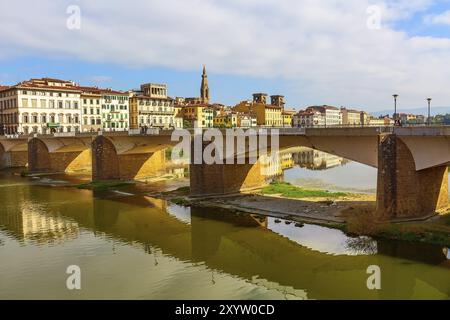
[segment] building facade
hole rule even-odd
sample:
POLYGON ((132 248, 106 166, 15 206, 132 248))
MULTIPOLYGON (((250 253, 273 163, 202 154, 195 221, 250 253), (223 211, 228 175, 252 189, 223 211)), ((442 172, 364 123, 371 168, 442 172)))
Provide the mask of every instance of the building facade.
POLYGON ((101 102, 102 98, 100 89, 96 88, 91 88, 86 87, 82 88, 81 101, 81 111, 82 115, 81 130, 83 132, 96 132, 102 130, 102 104, 101 102))
POLYGON ((293 118, 293 126, 296 127, 311 127, 324 126, 325 124, 325 114, 317 110, 311 109, 307 110, 302 110, 297 113, 293 118))
POLYGON ((340 111, 342 115, 342 124, 351 126, 356 125, 360 125, 362 124, 361 119, 361 111, 349 109, 342 107, 341 107, 340 111))
MULTIPOLYGON (((254 93, 253 96, 253 101, 243 101, 236 105, 233 109, 238 112, 249 114, 254 114, 256 117, 258 126, 275 127, 283 127, 283 117, 282 113, 284 109, 280 106, 270 104, 269 106, 267 103, 267 94, 263 93, 254 93)), ((281 97, 284 105, 284 96, 272 96, 272 100, 276 97, 281 101, 281 97)))
POLYGON ((129 128, 129 93, 119 91, 115 91, 110 89, 101 89, 101 97, 102 107, 101 111, 102 117, 102 130, 107 131, 127 131, 129 128))
POLYGON ((31 79, 10 87, 5 87, 0 90, 0 106, 1 122, 3 126, 2 131, 6 134, 29 134, 33 133, 46 134, 57 132, 79 132, 81 129, 81 96, 82 92, 74 82, 56 79, 46 78, 40 79, 31 79))
POLYGON ((175 113, 174 100, 167 96, 167 86, 162 84, 145 84, 141 86, 142 95, 132 95, 129 100, 130 112, 130 128, 132 129, 156 127, 163 128, 172 128, 182 126, 182 120, 180 125, 180 119, 177 119, 177 123, 175 123, 175 113))

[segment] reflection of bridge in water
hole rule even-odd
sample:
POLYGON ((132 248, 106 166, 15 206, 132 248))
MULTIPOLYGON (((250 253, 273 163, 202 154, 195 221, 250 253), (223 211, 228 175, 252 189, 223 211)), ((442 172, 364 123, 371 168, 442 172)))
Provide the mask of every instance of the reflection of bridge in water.
POLYGON ((307 169, 312 170, 324 170, 339 166, 345 165, 348 161, 347 159, 318 150, 313 149, 305 147, 302 147, 292 153, 293 160, 295 164, 307 169))
MULTIPOLYGON (((260 282, 275 283, 282 288, 292 288, 306 291, 308 298, 318 299, 323 298, 408 298, 416 296, 418 283, 426 286, 429 290, 450 296, 450 274, 445 256, 440 248, 418 244, 413 246, 406 243, 388 242, 379 241, 377 246, 378 254, 354 256, 344 255, 333 255, 317 251, 298 244, 265 228, 267 221, 247 215, 238 215, 227 212, 208 212, 204 209, 192 208, 190 215, 190 224, 179 220, 167 212, 166 203, 162 200, 139 196, 134 196, 107 200, 93 198, 88 191, 80 191, 80 199, 76 208, 50 205, 42 209, 46 215, 55 219, 63 218, 73 225, 90 230, 96 234, 103 233, 126 243, 140 243, 144 248, 157 247, 166 255, 172 256, 182 261, 202 262, 209 268, 227 273, 254 282, 256 274, 260 282), (379 265, 382 271, 382 291, 369 291, 366 286, 367 275, 366 268, 372 264, 379 265), (428 263, 414 263, 408 258, 420 256, 428 263)), ((54 204, 73 196, 73 190, 29 187, 27 192, 16 196, 18 201, 25 202, 54 204)), ((19 220, 24 211, 15 211, 15 220, 19 220)), ((7 229, 14 228, 6 222, 2 221, 7 229)), ((1 193, 0 200, 5 196, 1 193)))

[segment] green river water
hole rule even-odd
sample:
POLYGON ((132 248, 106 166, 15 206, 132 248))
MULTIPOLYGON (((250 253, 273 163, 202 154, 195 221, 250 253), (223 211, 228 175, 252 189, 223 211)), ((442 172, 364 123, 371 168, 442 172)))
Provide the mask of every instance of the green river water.
POLYGON ((273 219, 210 209, 177 206, 147 195, 151 188, 162 189, 165 185, 147 186, 148 190, 140 190, 135 187, 100 193, 64 186, 65 177, 21 178, 16 171, 1 171, 0 176, 0 299, 284 299, 450 299, 450 270, 449 249, 430 245, 349 237, 339 230, 308 224, 300 228, 293 224, 277 223, 273 219), (78 265, 81 271, 81 290, 68 290, 66 286, 66 270, 69 265, 78 265), (381 271, 381 290, 369 290, 367 286, 367 268, 372 265, 379 266, 381 271))

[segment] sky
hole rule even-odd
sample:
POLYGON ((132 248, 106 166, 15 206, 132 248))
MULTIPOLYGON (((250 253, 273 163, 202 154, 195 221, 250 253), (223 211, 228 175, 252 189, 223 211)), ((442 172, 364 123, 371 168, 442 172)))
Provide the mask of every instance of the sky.
POLYGON ((122 90, 138 88, 140 84, 150 82, 167 83, 170 96, 198 97, 201 78, 202 64, 206 64, 212 101, 232 105, 247 99, 255 92, 285 95, 287 106, 299 109, 309 105, 329 104, 373 111, 389 109, 393 104, 392 94, 399 94, 398 103, 399 109, 426 106, 426 97, 432 97, 434 106, 450 106, 450 0, 163 0, 58 0, 14 0, 0 0, 0 84, 9 85, 34 77, 52 77, 72 80, 84 85, 94 85, 122 90))

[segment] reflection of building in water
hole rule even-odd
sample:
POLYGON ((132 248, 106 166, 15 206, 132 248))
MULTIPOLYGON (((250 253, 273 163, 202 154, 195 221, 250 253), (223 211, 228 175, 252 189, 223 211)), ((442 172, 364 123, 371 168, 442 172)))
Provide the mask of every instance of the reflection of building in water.
POLYGON ((293 154, 294 163, 299 165, 300 167, 309 169, 314 170, 323 170, 346 164, 349 161, 341 157, 324 152, 308 148, 300 148, 303 150, 293 154))
POLYGON ((171 177, 176 179, 188 177, 188 175, 189 171, 187 166, 183 167, 170 167, 166 168, 165 174, 166 174, 173 176, 171 177))
POLYGON ((17 239, 24 240, 31 240, 40 243, 52 242, 58 240, 62 240, 73 239, 78 233, 79 228, 77 223, 61 217, 59 216, 47 214, 37 207, 32 204, 25 202, 22 206, 21 210, 16 211, 9 214, 4 214, 0 215, 0 226, 2 226, 13 234, 17 239))
POLYGON ((275 177, 279 176, 283 174, 283 170, 294 167, 294 161, 292 157, 292 153, 288 152, 281 152, 273 156, 267 155, 269 156, 261 156, 259 161, 261 162, 262 174, 266 177, 270 178, 271 177, 275 177))

